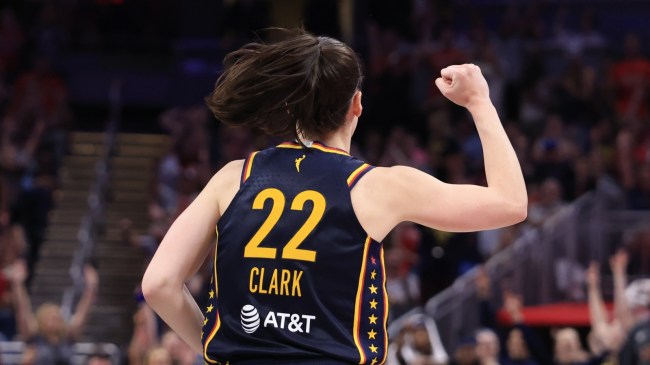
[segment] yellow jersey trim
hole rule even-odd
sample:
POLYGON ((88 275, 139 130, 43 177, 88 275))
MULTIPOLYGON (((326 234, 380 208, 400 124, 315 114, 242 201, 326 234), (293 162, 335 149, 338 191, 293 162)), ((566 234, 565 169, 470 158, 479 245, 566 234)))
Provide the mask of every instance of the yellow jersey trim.
MULTIPOLYGON (((221 325, 220 317, 218 308, 217 307, 215 316, 216 316, 215 324, 208 337, 203 348, 203 356, 206 361, 213 364, 218 364, 218 361, 210 359, 207 354, 207 350, 209 345, 215 336, 221 325)), ((218 231, 219 230, 215 229, 216 235, 217 237, 215 247, 213 270, 214 281, 213 285, 214 285, 215 294, 218 298, 218 293, 217 264, 217 260, 218 238, 218 231)))
POLYGON ((389 306, 386 287, 386 275, 385 271, 384 250, 383 245, 380 250, 380 256, 383 281, 384 316, 383 320, 384 340, 384 354, 383 358, 379 364, 384 364, 386 360, 388 352, 388 340, 387 323, 389 311, 389 306))
POLYGON ((348 187, 349 186, 351 186, 362 172, 371 166, 365 163, 364 163, 350 174, 347 180, 348 187))
POLYGON ((256 155, 259 151, 256 151, 251 154, 246 162, 243 179, 242 178, 242 183, 246 181, 250 176, 252 169, 253 161, 256 155))
POLYGON ((366 362, 366 358, 365 353, 359 339, 360 323, 360 315, 362 303, 361 302, 362 293, 364 289, 364 281, 366 274, 366 265, 368 250, 371 242, 371 238, 367 237, 364 245, 364 249, 361 268, 359 276, 358 287, 355 303, 355 309, 353 327, 353 338, 356 346, 359 352, 360 358, 359 364, 363 364, 366 362))
MULTIPOLYGON (((309 148, 316 149, 325 152, 339 154, 341 155, 350 156, 350 154, 343 150, 336 148, 327 146, 319 142, 313 142, 309 148)), ((295 142, 285 142, 275 147, 282 148, 299 149, 303 149, 303 146, 295 142)))

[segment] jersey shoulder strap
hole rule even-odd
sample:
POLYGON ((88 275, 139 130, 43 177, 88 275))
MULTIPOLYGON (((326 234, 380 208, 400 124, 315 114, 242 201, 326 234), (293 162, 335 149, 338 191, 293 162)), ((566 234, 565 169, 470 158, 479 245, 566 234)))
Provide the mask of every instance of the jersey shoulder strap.
POLYGON ((355 158, 354 157, 352 162, 351 160, 351 164, 357 167, 347 176, 347 183, 349 188, 352 189, 363 176, 374 168, 374 166, 368 164, 355 158))
POLYGON ((255 156, 259 153, 259 151, 255 151, 251 153, 245 158, 241 175, 241 184, 242 184, 250 177, 252 170, 254 160, 255 156))

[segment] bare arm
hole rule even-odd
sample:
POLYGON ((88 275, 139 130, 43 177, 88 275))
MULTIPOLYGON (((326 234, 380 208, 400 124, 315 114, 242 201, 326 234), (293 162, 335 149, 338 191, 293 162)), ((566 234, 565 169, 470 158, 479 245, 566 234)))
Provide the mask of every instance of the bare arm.
POLYGON ((184 283, 197 271, 214 244, 216 239, 215 228, 221 214, 234 195, 223 193, 235 191, 239 186, 239 178, 243 162, 236 161, 228 164, 213 177, 206 187, 186 210, 175 221, 165 236, 145 273, 142 284, 143 293, 149 305, 173 330, 197 352, 202 353, 200 336, 203 319, 203 313, 187 289, 184 283))
POLYGON ((634 326, 634 320, 625 295, 625 288, 627 284, 627 274, 626 272, 628 260, 628 254, 623 250, 618 250, 610 259, 610 266, 613 274, 614 286, 614 307, 615 315, 622 325, 625 332, 629 331, 634 326))
POLYGON ((146 352, 155 345, 158 341, 155 315, 151 309, 146 303, 142 303, 134 316, 134 330, 128 349, 129 364, 134 365, 138 365, 142 364, 146 352))
POLYGON ((84 266, 85 289, 77 305, 75 312, 70 320, 69 331, 70 336, 74 339, 79 339, 85 327, 90 310, 95 300, 99 281, 98 275, 96 269, 89 265, 84 266))
POLYGON ((608 329, 608 324, 606 310, 600 288, 600 282, 599 267, 596 262, 591 262, 586 274, 588 294, 588 301, 591 325, 594 333, 598 338, 600 340, 608 329))
POLYGON ((28 339, 37 333, 38 327, 36 319, 32 310, 31 298, 30 297, 25 286, 25 281, 27 277, 27 270, 26 263, 21 260, 17 260, 13 265, 11 270, 12 288, 13 293, 14 309, 16 313, 16 319, 19 335, 21 339, 26 340, 28 339))
POLYGON ((410 221, 441 230, 462 232, 488 229, 512 225, 525 219, 527 212, 527 192, 522 172, 515 152, 506 134, 495 109, 490 101, 487 84, 478 67, 473 65, 449 66, 441 71, 442 77, 436 80, 436 84, 444 95, 452 101, 468 109, 475 121, 485 156, 485 169, 488 186, 449 184, 444 183, 432 176, 418 170, 403 166, 388 168, 377 168, 367 174, 367 189, 359 195, 365 195, 364 199, 381 199, 380 214, 364 216, 359 214, 363 225, 374 238, 382 238, 400 221, 410 221), (380 223, 363 224, 375 221, 380 223))

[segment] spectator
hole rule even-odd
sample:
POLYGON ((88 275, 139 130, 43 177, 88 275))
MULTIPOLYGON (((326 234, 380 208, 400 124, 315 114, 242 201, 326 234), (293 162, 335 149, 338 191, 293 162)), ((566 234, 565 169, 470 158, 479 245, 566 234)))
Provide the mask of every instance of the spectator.
POLYGON ((450 364, 455 365, 477 365, 478 363, 476 351, 476 342, 475 337, 471 336, 462 339, 456 347, 450 364))
POLYGON ((626 294, 629 298, 628 302, 636 319, 634 327, 630 331, 628 336, 621 350, 619 358, 621 364, 647 364, 650 360, 650 279, 640 279, 631 283, 626 290, 626 294))
POLYGON ((562 199, 562 189, 558 181, 553 178, 548 178, 541 184, 538 201, 530 204, 527 222, 534 227, 540 227, 546 220, 554 215, 562 209, 566 204, 562 199))
POLYGON ((146 363, 146 357, 149 350, 155 347, 158 342, 157 318, 154 312, 145 302, 139 289, 137 294, 138 304, 138 309, 133 317, 134 325, 133 333, 131 339, 128 349, 128 355, 129 365, 142 365, 146 363))
POLYGON ((649 161, 637 167, 634 187, 628 191, 628 205, 631 209, 638 210, 650 210, 650 161, 649 161))
POLYGON ((582 364, 587 363, 589 359, 589 355, 582 347, 578 332, 572 328, 561 328, 555 332, 553 337, 554 341, 554 363, 558 365, 563 365, 582 364))
POLYGON ((404 331, 402 340, 389 348, 387 360, 387 365, 432 365, 447 364, 449 360, 447 353, 443 347, 434 321, 426 316, 421 314, 415 314, 409 318, 404 331))
POLYGON ((476 352, 479 365, 491 365, 500 364, 500 342, 498 336, 493 330, 486 328, 482 328, 477 331, 475 335, 476 345, 476 352))
POLYGON ((168 330, 162 335, 161 345, 167 350, 171 357, 174 364, 177 365, 193 365, 198 364, 202 361, 200 355, 196 354, 175 332, 168 330))
POLYGON ((603 359, 599 362, 613 362, 616 358, 623 342, 625 333, 621 324, 616 318, 610 321, 608 315, 601 292, 600 285, 600 278, 599 265, 595 262, 591 262, 586 275, 588 294, 588 298, 591 326, 591 332, 589 336, 589 342, 591 353, 596 359, 603 359))
POLYGON ((99 353, 97 354, 93 354, 88 357, 87 361, 87 365, 113 365, 109 355, 99 353))
POLYGON ((96 270, 91 265, 86 265, 84 269, 85 289, 73 315, 68 323, 65 323, 60 306, 52 303, 47 303, 40 305, 35 314, 32 311, 31 299, 25 287, 25 281, 27 277, 27 270, 24 262, 18 261, 12 266, 11 274, 14 293, 14 303, 18 327, 19 338, 23 340, 30 340, 35 352, 35 363, 42 365, 57 365, 63 363, 69 363, 72 359, 72 344, 82 336, 87 317, 95 298, 99 281, 96 270))
POLYGON ((157 346, 150 349, 147 353, 145 360, 144 365, 173 365, 171 356, 168 351, 168 350, 161 346, 157 346))
POLYGON ((634 34, 629 34, 625 37, 624 44, 624 57, 619 61, 613 64, 609 71, 609 81, 613 96, 615 108, 620 118, 627 120, 636 120, 644 117, 648 115, 647 103, 649 95, 650 79, 650 61, 642 55, 641 48, 641 41, 638 35, 634 34))

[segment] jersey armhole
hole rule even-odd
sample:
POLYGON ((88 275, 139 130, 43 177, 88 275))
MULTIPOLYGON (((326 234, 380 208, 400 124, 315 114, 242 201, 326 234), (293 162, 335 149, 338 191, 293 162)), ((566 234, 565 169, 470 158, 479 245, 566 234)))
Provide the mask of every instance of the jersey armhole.
POLYGON ((256 155, 259 151, 255 151, 255 152, 250 153, 244 162, 241 177, 241 184, 243 185, 248 178, 250 177, 252 170, 253 162, 256 155))
POLYGON ((348 176, 347 180, 347 184, 350 190, 352 190, 357 183, 367 172, 371 171, 371 170, 375 167, 366 163, 363 163, 362 165, 357 168, 348 176))

